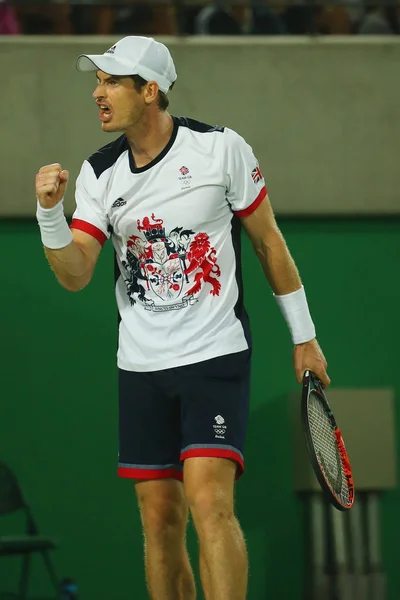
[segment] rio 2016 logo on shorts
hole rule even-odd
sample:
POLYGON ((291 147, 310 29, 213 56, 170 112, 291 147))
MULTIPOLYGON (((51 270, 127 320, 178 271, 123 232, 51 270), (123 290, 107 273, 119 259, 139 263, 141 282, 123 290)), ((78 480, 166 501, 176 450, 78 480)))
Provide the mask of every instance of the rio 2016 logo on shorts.
POLYGON ((215 434, 215 438, 220 439, 225 439, 225 435, 227 427, 227 425, 225 425, 225 419, 220 415, 216 415, 215 420, 216 424, 213 425, 214 432, 215 434))

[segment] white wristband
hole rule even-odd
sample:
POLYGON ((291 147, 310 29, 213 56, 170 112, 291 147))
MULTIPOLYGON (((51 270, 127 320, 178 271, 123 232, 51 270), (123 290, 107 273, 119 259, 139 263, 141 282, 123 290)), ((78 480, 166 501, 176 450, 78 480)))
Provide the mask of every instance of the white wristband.
POLYGON ((44 246, 50 249, 60 249, 69 245, 73 240, 71 231, 65 218, 62 201, 52 208, 47 209, 42 207, 38 201, 36 216, 40 229, 42 242, 44 246))
POLYGON ((277 303, 288 325, 292 338, 292 340, 295 345, 307 342, 315 338, 316 334, 315 327, 310 314, 305 292, 303 285, 300 289, 292 293, 284 295, 275 295, 277 303))

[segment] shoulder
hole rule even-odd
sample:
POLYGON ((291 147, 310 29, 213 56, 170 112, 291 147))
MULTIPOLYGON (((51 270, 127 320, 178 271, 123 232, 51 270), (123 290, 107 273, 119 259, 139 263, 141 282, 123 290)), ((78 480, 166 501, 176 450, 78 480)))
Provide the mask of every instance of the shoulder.
POLYGON ((223 134, 221 137, 226 139, 230 143, 242 144, 246 144, 244 138, 234 130, 228 127, 214 124, 213 125, 188 117, 183 116, 177 117, 173 117, 175 124, 179 127, 183 127, 194 132, 208 134, 223 134))
POLYGON ((217 134, 224 133, 225 127, 217 125, 212 125, 187 117, 182 116, 180 117, 173 117, 175 124, 179 127, 187 128, 188 130, 202 134, 210 134, 214 133, 217 134))
POLYGON ((124 152, 128 150, 128 143, 124 134, 117 139, 101 148, 86 159, 85 163, 90 166, 97 179, 99 179, 103 172, 104 172, 113 166, 124 152))
POLYGON ((228 147, 241 148, 247 147, 249 145, 246 141, 239 133, 234 130, 227 127, 225 127, 224 136, 228 147))
POLYGON ((234 164, 238 161, 249 160, 254 158, 254 154, 252 146, 237 132, 229 128, 225 128, 224 139, 224 149, 229 165, 232 160, 234 164))

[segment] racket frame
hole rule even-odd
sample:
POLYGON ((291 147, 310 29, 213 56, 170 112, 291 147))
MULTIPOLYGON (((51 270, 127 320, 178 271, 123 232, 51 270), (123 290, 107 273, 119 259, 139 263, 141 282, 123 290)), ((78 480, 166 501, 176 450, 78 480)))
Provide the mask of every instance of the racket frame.
POLYGON ((303 379, 303 383, 301 407, 301 417, 303 430, 307 449, 314 472, 326 498, 335 508, 341 511, 346 511, 352 508, 355 496, 354 483, 350 463, 341 433, 331 409, 321 383, 314 373, 307 370, 304 375, 303 379), (347 481, 349 492, 350 501, 348 505, 341 503, 333 491, 321 468, 317 458, 310 430, 308 414, 308 399, 310 383, 312 384, 321 401, 324 406, 327 415, 332 424, 333 432, 335 436, 340 456, 341 463, 344 470, 347 481))

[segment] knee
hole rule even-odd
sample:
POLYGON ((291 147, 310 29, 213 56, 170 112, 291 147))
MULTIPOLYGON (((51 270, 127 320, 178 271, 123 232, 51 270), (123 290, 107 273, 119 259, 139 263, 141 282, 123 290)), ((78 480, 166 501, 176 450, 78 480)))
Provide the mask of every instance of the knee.
POLYGON ((188 504, 197 530, 201 530, 207 533, 211 533, 223 523, 234 519, 234 513, 233 500, 227 492, 216 484, 212 486, 206 486, 202 488, 192 490, 187 496, 188 504))
POLYGON ((139 491, 138 497, 143 528, 146 538, 153 538, 158 540, 167 539, 174 535, 180 535, 185 531, 188 513, 187 505, 185 501, 181 501, 168 495, 154 495, 140 494, 139 491))

